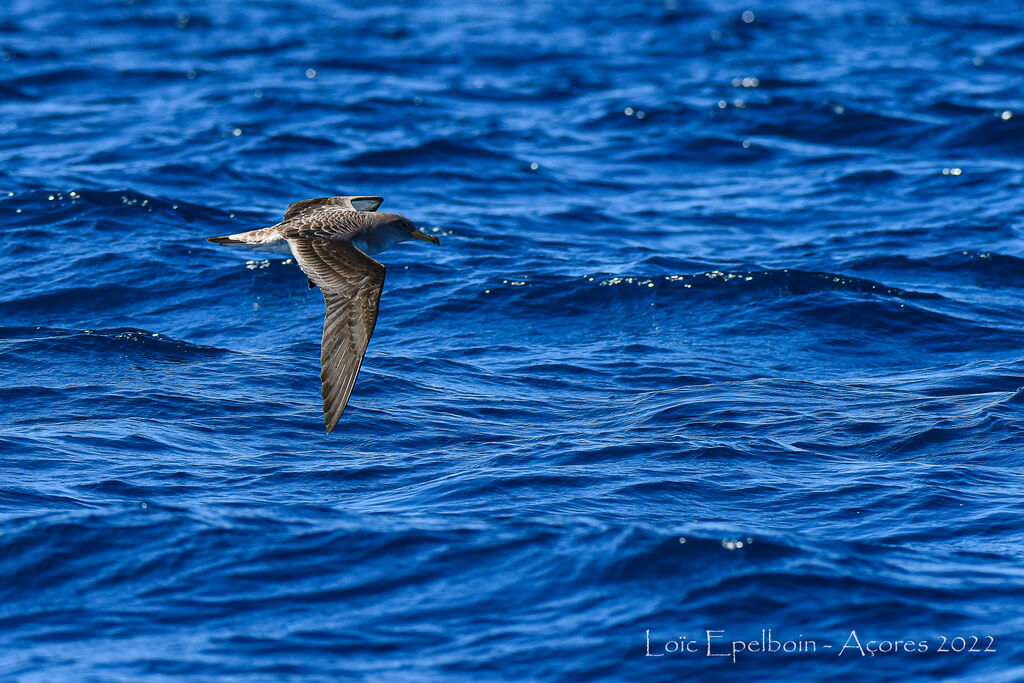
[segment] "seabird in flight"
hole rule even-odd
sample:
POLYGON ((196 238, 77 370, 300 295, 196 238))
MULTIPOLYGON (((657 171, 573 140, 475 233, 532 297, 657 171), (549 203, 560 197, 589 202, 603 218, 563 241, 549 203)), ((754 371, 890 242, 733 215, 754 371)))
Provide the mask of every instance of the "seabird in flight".
POLYGON ((328 434, 334 429, 346 407, 377 319, 378 305, 385 277, 385 266, 370 257, 410 238, 440 244, 437 237, 425 234, 406 218, 397 214, 377 211, 384 199, 372 196, 337 196, 309 199, 291 204, 284 215, 283 221, 273 226, 231 235, 206 238, 210 242, 292 255, 308 279, 309 288, 319 287, 325 299, 326 310, 321 349, 321 379, 325 425, 328 434))

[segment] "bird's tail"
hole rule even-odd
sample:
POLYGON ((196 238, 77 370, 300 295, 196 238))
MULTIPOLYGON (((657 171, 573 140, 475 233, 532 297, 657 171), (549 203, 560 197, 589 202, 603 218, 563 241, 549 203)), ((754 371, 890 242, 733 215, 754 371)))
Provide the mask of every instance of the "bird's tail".
POLYGON ((212 243, 246 247, 263 250, 287 252, 287 243, 278 231, 276 226, 272 226, 229 235, 205 238, 212 243))
POLYGON ((228 235, 226 236, 208 237, 205 239, 209 242, 217 244, 243 244, 247 242, 245 240, 237 239, 237 237, 233 235, 228 235))

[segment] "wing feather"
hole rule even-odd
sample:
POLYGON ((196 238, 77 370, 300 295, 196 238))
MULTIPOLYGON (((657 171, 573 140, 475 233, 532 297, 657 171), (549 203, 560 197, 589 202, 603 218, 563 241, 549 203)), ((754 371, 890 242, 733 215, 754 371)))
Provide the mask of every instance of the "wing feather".
POLYGON ((312 210, 329 206, 336 207, 342 210, 359 211, 376 211, 383 202, 383 198, 375 196, 337 196, 333 197, 323 197, 304 200, 290 204, 285 212, 283 220, 288 221, 312 210))
POLYGON ((324 296, 326 309, 321 348, 321 374, 323 406, 327 433, 331 432, 343 414, 358 375, 369 340, 375 327, 379 302, 385 275, 385 267, 359 250, 346 240, 333 240, 316 237, 309 239, 288 239, 289 245, 298 264, 310 280, 320 288, 324 296))

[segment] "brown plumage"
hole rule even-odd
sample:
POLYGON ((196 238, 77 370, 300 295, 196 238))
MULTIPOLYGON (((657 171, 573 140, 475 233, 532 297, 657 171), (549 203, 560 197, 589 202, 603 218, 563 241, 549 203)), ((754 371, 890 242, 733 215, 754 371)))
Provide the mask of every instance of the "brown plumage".
POLYGON ((417 239, 440 244, 436 237, 425 235, 409 220, 397 214, 375 211, 383 201, 380 197, 354 197, 341 196, 310 199, 290 204, 282 222, 273 226, 227 236, 206 238, 211 242, 291 254, 307 276, 310 288, 319 287, 325 299, 326 311, 321 348, 321 376, 324 417, 327 433, 331 432, 341 418, 353 389, 368 343, 376 324, 378 305, 385 278, 385 266, 369 256, 408 239, 417 239))

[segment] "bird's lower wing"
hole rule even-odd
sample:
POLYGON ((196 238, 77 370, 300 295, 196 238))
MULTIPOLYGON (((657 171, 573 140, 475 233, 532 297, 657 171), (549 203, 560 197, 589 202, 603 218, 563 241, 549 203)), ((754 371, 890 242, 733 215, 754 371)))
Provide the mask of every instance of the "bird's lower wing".
POLYGON ((323 404, 326 430, 330 433, 344 412, 358 374, 367 345, 374 329, 385 275, 385 267, 347 242, 319 238, 305 239, 288 239, 293 256, 311 282, 320 288, 325 298, 326 310, 321 349, 321 375, 323 404))

